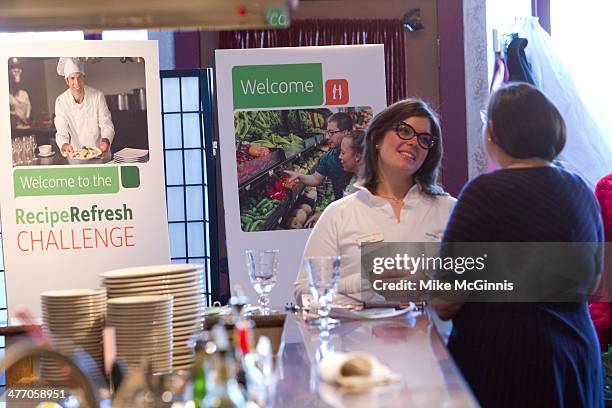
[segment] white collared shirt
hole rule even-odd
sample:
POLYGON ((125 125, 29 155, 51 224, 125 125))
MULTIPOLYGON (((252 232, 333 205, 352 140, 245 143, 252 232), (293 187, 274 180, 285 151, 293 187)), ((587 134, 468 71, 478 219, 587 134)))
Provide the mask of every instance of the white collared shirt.
POLYGON ((85 93, 83 102, 79 104, 74 99, 69 88, 56 98, 55 111, 56 142, 60 150, 65 143, 69 144, 76 150, 86 147, 99 147, 101 138, 106 138, 112 143, 115 132, 111 114, 107 106, 104 94, 95 88, 84 86, 85 93))
MULTIPOLYGON (((342 259, 339 292, 360 297, 361 287, 361 253, 360 242, 367 240, 381 242, 436 242, 440 241, 456 199, 450 196, 429 196, 422 193, 419 186, 415 184, 404 197, 404 205, 401 210, 399 223, 389 202, 385 199, 374 195, 364 187, 357 185, 358 191, 334 202, 327 207, 317 222, 309 237, 302 259, 308 256, 329 256, 340 255, 342 259)), ((301 304, 301 295, 309 293, 307 273, 302 263, 294 287, 294 295, 297 303, 301 304)), ((333 302, 348 303, 340 295, 333 302)))

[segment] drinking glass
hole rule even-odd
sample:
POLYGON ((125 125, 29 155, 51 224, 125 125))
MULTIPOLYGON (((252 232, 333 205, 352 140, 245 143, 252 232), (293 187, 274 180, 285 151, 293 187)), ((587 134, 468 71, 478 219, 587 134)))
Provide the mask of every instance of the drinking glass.
POLYGON ((269 295, 276 282, 276 278, 278 270, 279 260, 279 250, 246 250, 247 266, 251 282, 255 290, 260 295, 258 300, 260 313, 264 315, 270 314, 271 310, 268 306, 269 302, 269 295))
POLYGON ((341 256, 314 256, 312 257, 306 257, 304 261, 306 270, 308 274, 310 292, 319 305, 318 310, 319 319, 314 322, 322 330, 322 334, 329 335, 328 328, 339 324, 339 321, 330 318, 329 315, 333 298, 338 288, 339 283, 341 260, 341 256))
POLYGON ((37 157, 36 155, 37 143, 36 139, 34 135, 30 135, 29 138, 29 149, 30 161, 36 161, 37 157))

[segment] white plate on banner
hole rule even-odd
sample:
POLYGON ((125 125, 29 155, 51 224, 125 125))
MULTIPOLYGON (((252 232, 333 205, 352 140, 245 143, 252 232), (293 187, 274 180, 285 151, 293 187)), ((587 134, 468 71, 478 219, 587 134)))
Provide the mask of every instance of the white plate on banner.
POLYGON ((127 147, 122 149, 114 154, 114 157, 127 158, 140 158, 148 155, 149 154, 149 150, 145 149, 139 149, 127 147))
POLYGON ((104 279, 111 278, 126 278, 143 277, 163 275, 171 275, 194 271, 203 269, 203 265, 199 264, 170 264, 166 265, 163 265, 140 267, 129 268, 105 272, 99 275, 104 279))

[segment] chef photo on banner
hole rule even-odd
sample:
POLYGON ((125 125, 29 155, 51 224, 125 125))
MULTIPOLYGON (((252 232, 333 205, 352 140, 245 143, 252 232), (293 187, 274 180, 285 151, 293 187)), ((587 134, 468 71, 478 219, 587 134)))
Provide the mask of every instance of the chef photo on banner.
POLYGON ((104 93, 85 84, 85 74, 84 63, 78 59, 61 57, 57 65, 57 73, 64 78, 68 89, 57 97, 55 104, 55 113, 56 143, 63 154, 69 156, 80 149, 98 147, 104 156, 110 153, 110 147, 114 137, 115 131, 110 112, 107 106, 104 93))

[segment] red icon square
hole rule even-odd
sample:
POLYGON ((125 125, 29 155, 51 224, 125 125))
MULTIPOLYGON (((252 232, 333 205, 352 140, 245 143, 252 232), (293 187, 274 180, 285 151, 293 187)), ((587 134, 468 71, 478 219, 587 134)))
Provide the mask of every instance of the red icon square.
POLYGON ((325 82, 326 105, 343 105, 349 103, 349 92, 348 81, 345 79, 332 79, 325 82))

